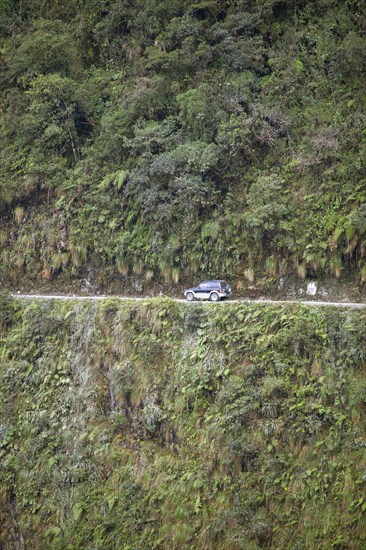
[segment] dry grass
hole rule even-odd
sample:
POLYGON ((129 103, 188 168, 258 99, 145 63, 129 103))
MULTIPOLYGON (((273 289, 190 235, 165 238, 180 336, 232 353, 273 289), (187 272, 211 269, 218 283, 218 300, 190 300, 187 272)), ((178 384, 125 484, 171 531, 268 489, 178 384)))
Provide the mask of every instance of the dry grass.
POLYGON ((129 266, 127 263, 123 262, 119 262, 118 264, 117 262, 117 268, 119 273, 124 276, 127 276, 129 272, 129 266))
POLYGON ((16 222, 16 223, 20 225, 23 221, 25 217, 25 212, 26 214, 25 208, 21 206, 17 206, 14 211, 14 218, 16 222))
POLYGON ((87 247, 81 244, 77 245, 70 245, 70 250, 72 263, 75 267, 80 268, 85 262, 87 258, 88 252, 88 251, 87 247))
POLYGON ((245 276, 251 283, 254 282, 255 277, 255 273, 253 268, 251 267, 249 267, 244 270, 244 274, 245 276))
POLYGON ((303 262, 298 265, 297 270, 298 275, 301 279, 305 279, 307 274, 307 268, 306 263, 303 262))
POLYGON ((361 280, 363 283, 366 282, 366 264, 363 264, 360 269, 360 276, 361 280))
POLYGON ((147 270, 145 274, 145 277, 146 281, 151 281, 154 277, 154 271, 152 270, 147 270))

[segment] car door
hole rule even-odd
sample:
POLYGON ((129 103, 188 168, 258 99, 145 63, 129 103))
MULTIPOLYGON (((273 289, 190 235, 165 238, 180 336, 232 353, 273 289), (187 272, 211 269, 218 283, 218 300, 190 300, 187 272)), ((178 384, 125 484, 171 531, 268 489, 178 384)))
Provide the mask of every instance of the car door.
POLYGON ((220 284, 216 282, 210 282, 208 286, 209 290, 209 296, 212 291, 217 291, 217 293, 220 293, 220 284))
POLYGON ((209 290, 209 286, 207 282, 204 282, 199 284, 195 292, 197 298, 200 299, 208 299, 210 294, 209 290))

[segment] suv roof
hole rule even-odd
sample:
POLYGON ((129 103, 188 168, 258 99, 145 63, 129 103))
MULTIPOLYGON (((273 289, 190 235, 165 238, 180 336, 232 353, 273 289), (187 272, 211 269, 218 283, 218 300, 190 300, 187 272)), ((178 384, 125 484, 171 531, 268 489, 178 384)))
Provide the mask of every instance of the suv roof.
POLYGON ((212 283, 212 282, 216 283, 227 282, 224 280, 206 280, 204 281, 203 281, 199 284, 206 283, 212 283))

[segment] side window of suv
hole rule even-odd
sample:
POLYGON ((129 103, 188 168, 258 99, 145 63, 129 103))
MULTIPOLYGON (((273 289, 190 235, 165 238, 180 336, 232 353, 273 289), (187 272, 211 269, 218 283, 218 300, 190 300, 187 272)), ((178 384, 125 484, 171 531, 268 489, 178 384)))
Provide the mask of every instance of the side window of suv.
POLYGON ((220 286, 219 283, 211 282, 210 284, 209 282, 209 286, 208 284, 210 290, 220 290, 220 286))

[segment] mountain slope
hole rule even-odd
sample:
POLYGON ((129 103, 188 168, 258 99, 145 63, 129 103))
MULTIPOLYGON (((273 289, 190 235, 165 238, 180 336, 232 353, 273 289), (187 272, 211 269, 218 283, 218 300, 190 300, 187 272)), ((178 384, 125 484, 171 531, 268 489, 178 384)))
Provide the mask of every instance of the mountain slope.
POLYGON ((252 0, 151 1, 53 2, 3 0, 1 31, 1 153, 0 208, 1 279, 5 286, 40 286, 45 279, 60 289, 86 277, 101 288, 179 284, 195 275, 231 278, 238 289, 254 284, 266 286, 280 277, 349 277, 359 285, 366 279, 365 246, 366 229, 365 102, 365 17, 361 1, 252 0))

